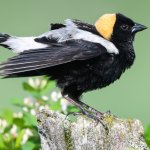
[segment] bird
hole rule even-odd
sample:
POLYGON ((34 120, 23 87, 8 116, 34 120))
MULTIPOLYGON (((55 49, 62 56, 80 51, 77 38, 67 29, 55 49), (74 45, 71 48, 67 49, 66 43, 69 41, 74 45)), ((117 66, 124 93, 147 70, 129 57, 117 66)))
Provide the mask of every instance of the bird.
POLYGON ((120 78, 123 73, 133 65, 135 58, 135 53, 133 43, 137 32, 147 29, 147 27, 134 21, 121 13, 111 13, 102 15, 96 22, 95 24, 91 24, 75 19, 67 19, 62 23, 52 23, 49 31, 39 36, 27 37, 21 37, 13 36, 4 33, 0 33, 0 45, 13 51, 17 55, 0 64, 0 75, 4 78, 24 77, 39 76, 45 75, 49 77, 49 80, 55 80, 57 85, 61 90, 62 96, 71 103, 80 109, 82 113, 92 118, 100 118, 104 114, 81 101, 81 97, 83 93, 94 90, 103 88, 113 83, 120 78))

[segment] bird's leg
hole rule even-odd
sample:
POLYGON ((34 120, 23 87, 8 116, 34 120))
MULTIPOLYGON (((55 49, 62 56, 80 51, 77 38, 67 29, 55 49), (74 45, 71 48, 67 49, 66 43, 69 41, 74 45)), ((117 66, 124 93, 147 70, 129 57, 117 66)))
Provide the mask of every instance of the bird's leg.
POLYGON ((62 92, 62 96, 72 104, 74 105, 82 111, 84 110, 84 107, 77 102, 79 101, 76 101, 71 98, 67 95, 64 95, 62 92))
MULTIPOLYGON (((98 111, 95 109, 91 107, 79 100, 73 100, 75 98, 71 98, 71 99, 77 103, 78 103, 78 105, 81 105, 83 109, 84 109, 84 108, 93 113, 94 113, 99 116, 103 116, 103 113, 98 111)), ((62 96, 65 97, 65 95, 62 91, 62 96)), ((69 96, 68 96, 69 98, 71 97, 69 96)), ((78 106, 76 107, 80 108, 78 106)), ((72 103, 72 102, 71 101, 71 103, 72 103)))
MULTIPOLYGON (((81 104, 80 101, 76 101, 71 98, 67 95, 64 95, 62 92, 62 96, 71 103, 80 109, 82 113, 90 118, 95 120, 96 121, 101 123, 105 129, 106 130, 108 131, 108 127, 107 126, 103 121, 102 119, 103 119, 102 115, 103 116, 102 112, 101 115, 96 115, 98 114, 94 115, 93 113, 92 114, 90 110, 89 112, 89 109, 90 107, 82 102, 81 104)), ((94 108, 92 109, 95 110, 94 112, 99 112, 94 109, 94 108)))
POLYGON ((83 106, 85 108, 87 108, 85 109, 90 111, 88 112, 91 112, 95 114, 97 116, 92 117, 94 116, 90 113, 91 114, 87 116, 93 119, 96 120, 96 121, 101 123, 107 132, 109 130, 106 124, 102 121, 104 117, 104 113, 100 112, 86 104, 81 101, 79 101, 79 104, 83 106))
POLYGON ((96 114, 97 115, 103 116, 104 114, 101 112, 100 112, 86 104, 81 101, 79 101, 80 105, 81 105, 90 111, 96 114))

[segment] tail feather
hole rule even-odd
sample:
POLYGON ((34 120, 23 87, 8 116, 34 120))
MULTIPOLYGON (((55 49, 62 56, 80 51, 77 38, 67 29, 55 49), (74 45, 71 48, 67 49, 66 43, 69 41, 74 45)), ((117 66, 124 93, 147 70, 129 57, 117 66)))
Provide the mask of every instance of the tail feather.
POLYGON ((48 68, 49 67, 49 63, 47 64, 42 65, 44 64, 38 64, 31 66, 33 65, 30 66, 26 65, 28 66, 23 66, 23 68, 21 64, 21 66, 17 66, 13 67, 12 65, 11 68, 8 68, 4 66, 5 67, 0 68, 0 75, 3 76, 9 75, 13 74, 26 72, 30 71, 39 70, 44 68, 48 68), (14 68, 16 67, 17 67, 18 68, 14 68))
POLYGON ((7 41, 10 36, 10 35, 2 33, 0 33, 0 44, 6 41, 7 41))
POLYGON ((67 61, 68 63, 69 59, 64 62, 63 58, 60 57, 57 59, 59 51, 57 51, 57 48, 59 47, 51 47, 47 49, 39 49, 26 51, 12 58, 8 59, 9 60, 5 62, 0 64, 0 76, 9 77, 24 77, 29 76, 46 75, 51 69, 51 67, 56 66, 59 64, 64 63, 67 61))
POLYGON ((10 36, 10 35, 4 33, 0 33, 0 46, 2 46, 9 49, 11 48, 7 45, 3 43, 6 42, 10 36))
POLYGON ((18 53, 24 52, 24 51, 32 49, 46 48, 47 46, 47 44, 36 42, 35 39, 37 37, 21 37, 11 36, 7 34, 0 33, 0 46, 2 46, 6 48, 11 49, 13 52, 18 53))
POLYGON ((48 73, 51 69, 45 68, 47 69, 43 68, 45 69, 33 70, 28 71, 30 70, 23 72, 18 72, 11 74, 4 74, 2 78, 15 78, 18 77, 16 78, 23 77, 29 77, 33 76, 31 77, 36 76, 47 75, 48 73))

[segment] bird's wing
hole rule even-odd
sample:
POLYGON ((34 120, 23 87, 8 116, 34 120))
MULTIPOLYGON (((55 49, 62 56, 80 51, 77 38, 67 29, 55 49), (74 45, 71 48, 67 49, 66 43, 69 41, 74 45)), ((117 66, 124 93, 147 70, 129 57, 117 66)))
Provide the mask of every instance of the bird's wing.
POLYGON ((58 23, 51 23, 50 26, 50 30, 54 30, 66 27, 64 24, 58 23))
POLYGON ((74 40, 70 41, 62 43, 53 44, 47 48, 41 49, 35 49, 23 52, 16 56, 8 60, 7 62, 0 64, 0 75, 5 76, 10 76, 16 74, 30 71, 37 70, 45 68, 49 68, 55 66, 67 63, 74 61, 81 61, 93 58, 101 55, 108 52, 107 51, 106 48, 99 44, 94 43, 82 40, 74 40))
POLYGON ((77 27, 79 29, 93 33, 93 34, 101 36, 100 34, 96 29, 94 25, 87 23, 84 22, 76 19, 72 20, 72 21, 77 27))
POLYGON ((96 29, 94 25, 87 23, 84 22, 80 20, 74 19, 70 20, 72 19, 69 19, 65 21, 65 24, 58 23, 50 24, 50 30, 56 30, 62 28, 66 28, 64 27, 70 26, 70 23, 68 25, 68 22, 71 22, 76 26, 76 28, 86 31, 90 32, 97 35, 102 36, 100 34, 96 29))
POLYGON ((105 39, 98 34, 94 26, 86 23, 80 22, 82 21, 73 20, 67 19, 69 20, 66 20, 64 25, 60 24, 58 24, 52 25, 52 30, 41 35, 37 37, 18 37, 12 36, 5 34, 0 34, 0 45, 6 47, 10 49, 16 53, 20 53, 28 50, 35 49, 45 49, 52 46, 50 45, 56 43, 61 43, 72 40, 82 40, 102 45, 104 47, 107 49, 107 52, 112 53, 118 54, 119 52, 115 45, 112 42, 105 39))
POLYGON ((43 34, 36 38, 35 39, 36 42, 45 43, 56 43, 58 42, 67 41, 71 39, 75 39, 77 38, 84 39, 84 35, 86 36, 88 36, 84 34, 90 34, 93 38, 94 36, 96 37, 101 36, 97 31, 94 25, 93 25, 86 23, 83 22, 79 20, 75 20, 67 19, 64 24, 57 23, 53 24, 51 24, 51 29, 50 31, 43 34))
POLYGON ((53 30, 49 31, 50 32, 45 33, 38 37, 34 39, 37 42, 44 44, 50 45, 53 43, 60 43, 72 40, 82 40, 94 43, 96 43, 100 44, 107 49, 107 52, 112 53, 118 54, 119 52, 115 45, 112 42, 105 39, 99 35, 98 34, 96 30, 93 25, 88 24, 75 20, 71 20, 69 19, 65 21, 65 26, 58 25, 58 23, 54 28, 53 26, 53 30))

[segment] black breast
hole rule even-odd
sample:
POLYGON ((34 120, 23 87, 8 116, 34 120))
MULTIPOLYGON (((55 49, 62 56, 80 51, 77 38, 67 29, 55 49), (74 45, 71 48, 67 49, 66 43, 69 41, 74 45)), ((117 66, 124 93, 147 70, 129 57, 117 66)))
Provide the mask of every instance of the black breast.
POLYGON ((116 80, 120 78, 121 74, 125 71, 126 67, 126 65, 122 64, 122 61, 118 54, 117 56, 109 54, 105 54, 101 56, 99 56, 99 57, 84 61, 78 61, 62 65, 59 66, 54 68, 50 71, 52 76, 51 78, 56 80, 59 87, 63 90, 65 94, 70 94, 70 98, 72 96, 73 98, 78 99, 83 92, 85 92, 100 88, 102 88, 112 83, 116 80))

